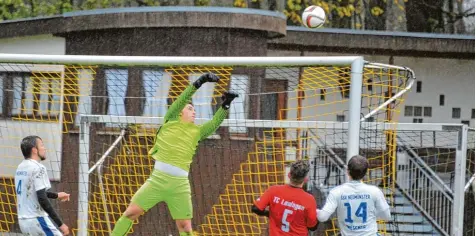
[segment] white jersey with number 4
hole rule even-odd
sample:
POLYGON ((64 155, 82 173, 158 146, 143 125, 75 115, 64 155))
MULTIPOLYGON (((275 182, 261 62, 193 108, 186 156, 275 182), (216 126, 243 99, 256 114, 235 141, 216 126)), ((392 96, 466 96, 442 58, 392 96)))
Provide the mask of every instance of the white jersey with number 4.
POLYGON ((357 236, 377 235, 377 217, 387 220, 390 218, 390 213, 389 206, 381 190, 375 186, 365 184, 359 181, 350 181, 331 190, 323 209, 318 212, 329 215, 337 211, 338 222, 342 235, 359 235, 357 236))
POLYGON ((18 215, 19 219, 24 219, 40 217, 44 217, 48 216, 48 215, 39 204, 37 196, 36 191, 43 189, 47 189, 51 188, 51 185, 47 173, 46 167, 39 162, 35 160, 30 159, 26 159, 21 162, 16 171, 15 176, 15 187, 17 199, 17 205, 18 215))

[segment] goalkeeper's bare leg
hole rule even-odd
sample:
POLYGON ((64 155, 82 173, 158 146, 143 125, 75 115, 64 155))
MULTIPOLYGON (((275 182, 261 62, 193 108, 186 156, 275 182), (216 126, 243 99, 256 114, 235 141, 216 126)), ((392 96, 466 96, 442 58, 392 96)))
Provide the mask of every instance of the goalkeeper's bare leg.
POLYGON ((180 220, 179 218, 176 222, 177 227, 180 234, 180 236, 189 236, 193 235, 192 228, 192 226, 191 219, 186 219, 180 220))
POLYGON ((144 210, 136 204, 135 203, 131 203, 123 214, 116 223, 113 231, 111 235, 115 235, 119 236, 125 235, 129 232, 132 227, 133 221, 137 220, 138 219, 140 215, 144 213, 144 210))

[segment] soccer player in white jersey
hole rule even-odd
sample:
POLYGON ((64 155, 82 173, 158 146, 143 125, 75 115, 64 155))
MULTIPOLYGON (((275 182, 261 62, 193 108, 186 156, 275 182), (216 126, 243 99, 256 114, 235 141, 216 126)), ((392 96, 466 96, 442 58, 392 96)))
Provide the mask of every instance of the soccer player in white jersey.
POLYGON ((69 194, 62 192, 57 193, 48 191, 51 187, 46 168, 41 162, 46 159, 46 149, 41 138, 37 136, 26 136, 21 143, 21 150, 25 159, 21 162, 16 171, 15 178, 15 187, 17 199, 17 208, 20 230, 25 235, 44 235, 48 236, 65 235, 69 235, 69 229, 67 225, 62 222, 59 216, 53 208, 48 198, 54 199, 58 199, 62 201, 69 201, 69 194), (54 226, 48 216, 52 219, 59 228, 61 232, 54 226))
POLYGON ((318 221, 322 222, 327 221, 332 214, 337 210, 337 214, 338 224, 342 235, 346 236, 350 235, 354 236, 373 236, 378 235, 378 230, 376 221, 378 217, 384 220, 391 220, 391 215, 389 206, 385 199, 383 192, 375 186, 369 185, 362 182, 363 177, 366 175, 369 164, 366 158, 357 154, 351 158, 348 163, 348 173, 350 181, 339 186, 331 190, 324 206, 321 210, 317 210, 318 221))

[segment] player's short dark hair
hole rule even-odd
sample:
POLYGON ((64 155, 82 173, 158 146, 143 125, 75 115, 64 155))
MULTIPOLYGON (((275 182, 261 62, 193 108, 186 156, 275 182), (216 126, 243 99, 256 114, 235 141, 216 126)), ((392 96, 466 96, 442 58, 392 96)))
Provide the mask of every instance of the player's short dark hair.
POLYGON ((26 159, 31 157, 32 149, 33 148, 37 147, 37 139, 42 140, 39 136, 31 135, 32 136, 28 136, 22 139, 21 144, 21 150, 24 157, 26 159))
POLYGON ((299 184, 303 183, 310 169, 310 165, 308 161, 306 160, 298 160, 291 164, 290 173, 290 178, 291 182, 295 184, 299 184))
POLYGON ((368 168, 369 164, 366 158, 362 156, 358 155, 354 155, 349 161, 348 164, 348 168, 349 174, 353 180, 360 180, 366 175, 368 168))

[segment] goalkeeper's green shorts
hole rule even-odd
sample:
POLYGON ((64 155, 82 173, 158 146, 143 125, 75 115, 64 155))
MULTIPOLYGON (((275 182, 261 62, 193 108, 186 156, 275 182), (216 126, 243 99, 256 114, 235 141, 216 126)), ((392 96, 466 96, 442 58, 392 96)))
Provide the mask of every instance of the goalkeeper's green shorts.
POLYGON ((192 219, 193 211, 191 197, 191 189, 188 177, 178 177, 167 174, 154 169, 152 173, 148 179, 135 194, 132 199, 131 202, 139 206, 145 211, 147 211, 158 203, 162 201, 166 203, 173 219, 192 219))

